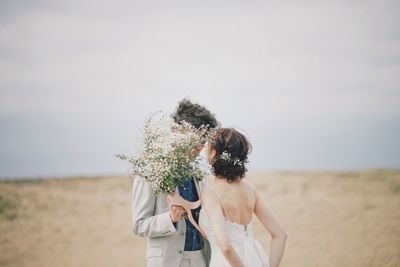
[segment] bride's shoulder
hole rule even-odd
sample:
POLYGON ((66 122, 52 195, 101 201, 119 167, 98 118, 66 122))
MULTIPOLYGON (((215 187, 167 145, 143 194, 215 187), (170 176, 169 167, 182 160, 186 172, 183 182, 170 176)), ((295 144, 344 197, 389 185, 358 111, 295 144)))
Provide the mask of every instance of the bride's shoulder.
POLYGON ((201 191, 201 196, 202 198, 210 195, 211 194, 213 189, 211 189, 212 185, 211 184, 207 184, 201 191))
POLYGON ((252 181, 246 178, 244 178, 240 181, 243 181, 246 186, 245 190, 251 194, 254 203, 256 202, 260 199, 260 195, 257 189, 257 188, 252 181))
POLYGON ((215 203, 219 202, 218 194, 216 190, 212 184, 208 184, 202 189, 201 194, 201 201, 202 203, 206 202, 211 203, 215 203))
POLYGON ((243 178, 240 180, 247 184, 254 189, 255 188, 253 182, 246 177, 247 178, 243 178))

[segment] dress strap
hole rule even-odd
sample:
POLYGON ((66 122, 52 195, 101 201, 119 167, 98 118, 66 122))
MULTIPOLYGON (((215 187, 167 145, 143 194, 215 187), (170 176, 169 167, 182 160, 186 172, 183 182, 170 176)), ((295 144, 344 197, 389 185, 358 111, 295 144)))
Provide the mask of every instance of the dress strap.
POLYGON ((228 214, 223 201, 222 198, 217 189, 214 188, 210 185, 208 185, 208 189, 209 188, 213 191, 215 192, 219 199, 221 203, 224 210, 226 216, 228 220, 229 221, 230 221, 229 218, 228 214))
POLYGON ((251 192, 252 197, 253 209, 255 208, 255 200, 254 191, 254 187, 248 180, 244 179, 241 180, 244 181, 249 185, 251 192))

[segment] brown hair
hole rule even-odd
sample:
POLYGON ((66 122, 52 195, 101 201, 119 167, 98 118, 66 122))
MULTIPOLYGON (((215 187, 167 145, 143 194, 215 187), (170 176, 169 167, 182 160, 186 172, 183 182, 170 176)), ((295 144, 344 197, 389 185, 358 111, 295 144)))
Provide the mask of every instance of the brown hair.
POLYGON ((212 171, 215 176, 226 179, 229 182, 233 182, 242 179, 247 171, 245 164, 248 162, 248 155, 251 151, 252 147, 246 137, 234 128, 218 128, 215 132, 210 141, 210 146, 217 152, 212 163, 212 171))
POLYGON ((185 98, 179 102, 175 112, 172 116, 176 123, 181 123, 181 121, 185 121, 193 125, 194 127, 199 128, 206 125, 210 128, 216 128, 219 124, 214 114, 211 113, 207 108, 196 103, 191 102, 189 99, 185 98))

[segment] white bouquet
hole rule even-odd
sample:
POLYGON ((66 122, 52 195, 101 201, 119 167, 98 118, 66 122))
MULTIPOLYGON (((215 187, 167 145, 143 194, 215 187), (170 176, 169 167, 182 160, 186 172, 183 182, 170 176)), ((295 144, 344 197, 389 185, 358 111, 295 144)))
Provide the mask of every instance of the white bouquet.
POLYGON ((203 179, 207 174, 207 168, 201 163, 203 162, 194 151, 197 147, 204 145, 209 135, 209 131, 207 125, 198 129, 184 121, 179 124, 174 121, 171 117, 163 113, 159 112, 151 116, 145 122, 139 152, 132 156, 122 155, 116 155, 117 157, 130 163, 132 175, 141 177, 150 182, 156 196, 161 192, 165 192, 171 194, 175 192, 177 186, 181 185, 186 179, 193 178, 199 180, 203 179))
POLYGON ((121 159, 129 162, 132 170, 132 175, 141 177, 151 183, 154 192, 157 196, 160 192, 165 192, 169 194, 168 200, 170 205, 175 205, 182 206, 186 211, 190 222, 207 238, 204 232, 198 225, 194 219, 190 211, 200 206, 200 200, 194 202, 190 202, 182 198, 179 194, 175 194, 176 187, 182 184, 186 180, 192 178, 199 180, 203 179, 208 173, 208 168, 202 164, 204 162, 195 154, 196 149, 203 146, 212 132, 206 125, 198 129, 189 123, 184 121, 179 124, 174 121, 170 116, 159 112, 147 119, 144 125, 144 130, 141 142, 141 147, 135 155, 129 156, 120 154, 115 156, 121 159))

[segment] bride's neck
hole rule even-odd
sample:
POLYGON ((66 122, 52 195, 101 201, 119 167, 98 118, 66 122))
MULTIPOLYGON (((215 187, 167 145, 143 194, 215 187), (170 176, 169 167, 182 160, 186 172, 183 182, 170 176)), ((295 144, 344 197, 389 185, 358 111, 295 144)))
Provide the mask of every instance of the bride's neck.
POLYGON ((214 183, 225 184, 237 184, 238 181, 234 181, 233 183, 229 183, 227 179, 225 177, 219 176, 214 176, 214 183))

